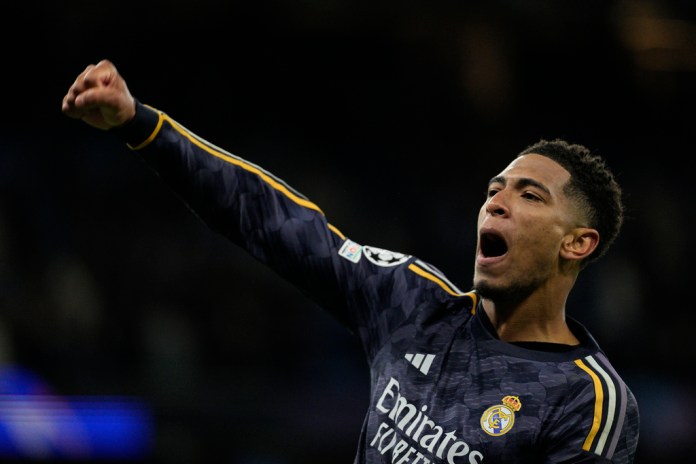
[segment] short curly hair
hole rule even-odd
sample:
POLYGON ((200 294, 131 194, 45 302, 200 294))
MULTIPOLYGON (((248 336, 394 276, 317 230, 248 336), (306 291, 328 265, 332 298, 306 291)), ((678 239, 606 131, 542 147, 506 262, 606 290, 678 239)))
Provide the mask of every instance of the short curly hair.
POLYGON ((589 149, 582 145, 570 143, 561 139, 548 140, 542 139, 520 152, 517 157, 534 153, 550 158, 559 164, 570 173, 570 180, 564 188, 565 194, 575 202, 587 216, 588 226, 597 230, 600 237, 597 249, 581 263, 583 268, 603 256, 619 234, 624 220, 625 207, 623 201, 621 188, 605 161, 601 156, 591 153, 589 149))

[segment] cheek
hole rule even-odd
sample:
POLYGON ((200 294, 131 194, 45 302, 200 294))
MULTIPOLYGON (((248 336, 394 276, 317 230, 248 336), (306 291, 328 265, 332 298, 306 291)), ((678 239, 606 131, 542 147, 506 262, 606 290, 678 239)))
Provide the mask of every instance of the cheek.
POLYGON ((530 221, 524 230, 528 231, 522 236, 522 241, 529 250, 531 252, 542 255, 554 255, 558 253, 563 235, 563 230, 555 225, 544 224, 542 220, 530 221))
POLYGON ((556 228, 547 229, 542 236, 545 249, 539 253, 545 255, 547 260, 552 261, 556 261, 559 259, 563 236, 562 231, 556 228))
POLYGON ((477 221, 477 230, 480 229, 480 226, 482 222, 485 217, 485 205, 486 204, 482 205, 479 211, 477 221))

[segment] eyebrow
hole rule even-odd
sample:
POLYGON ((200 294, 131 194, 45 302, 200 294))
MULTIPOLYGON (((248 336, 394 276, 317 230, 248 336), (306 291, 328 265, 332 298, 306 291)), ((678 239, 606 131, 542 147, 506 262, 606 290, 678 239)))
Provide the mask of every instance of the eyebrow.
MULTIPOLYGON (((549 195, 551 195, 550 190, 543 184, 536 180, 529 178, 524 177, 516 180, 516 188, 522 188, 530 186, 535 187, 543 191, 549 195)), ((489 180, 488 185, 489 186, 495 183, 499 183, 505 186, 508 184, 507 178, 503 176, 495 176, 489 180)))

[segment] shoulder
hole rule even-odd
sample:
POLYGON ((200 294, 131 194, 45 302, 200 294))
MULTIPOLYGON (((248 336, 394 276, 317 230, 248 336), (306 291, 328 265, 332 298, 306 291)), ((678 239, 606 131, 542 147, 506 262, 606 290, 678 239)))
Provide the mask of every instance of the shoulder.
POLYGON ((586 449, 600 456, 612 459, 615 454, 630 455, 634 453, 637 445, 639 430, 639 416, 636 398, 626 383, 614 368, 605 354, 600 351, 574 361, 580 371, 577 386, 583 385, 568 405, 570 410, 583 411, 582 415, 586 417, 588 426, 584 443, 586 449))

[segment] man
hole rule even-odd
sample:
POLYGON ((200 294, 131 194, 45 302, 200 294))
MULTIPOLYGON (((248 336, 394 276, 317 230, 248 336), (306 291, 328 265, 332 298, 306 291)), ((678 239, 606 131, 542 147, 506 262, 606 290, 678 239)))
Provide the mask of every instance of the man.
POLYGON ((134 99, 112 62, 104 60, 83 70, 64 98, 61 110, 68 116, 117 135, 142 157, 211 228, 221 233, 292 282, 351 329, 362 341, 371 371, 371 396, 354 463, 514 463, 633 462, 638 440, 639 416, 635 398, 588 331, 579 323, 565 315, 565 303, 581 269, 604 254, 621 229, 623 214, 621 190, 603 160, 582 147, 560 140, 539 142, 522 151, 504 170, 490 180, 487 197, 479 212, 477 249, 472 291, 462 292, 431 265, 415 257, 356 243, 328 222, 320 208, 272 174, 196 136, 167 115, 134 99))

